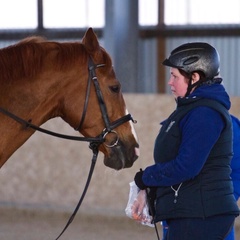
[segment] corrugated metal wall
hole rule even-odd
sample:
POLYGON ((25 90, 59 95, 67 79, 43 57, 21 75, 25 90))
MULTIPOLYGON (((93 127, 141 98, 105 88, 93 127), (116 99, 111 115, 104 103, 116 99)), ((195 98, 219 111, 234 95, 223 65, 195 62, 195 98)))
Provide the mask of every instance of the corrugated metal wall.
POLYGON ((138 77, 137 81, 140 86, 140 88, 139 86, 140 92, 147 93, 156 93, 157 91, 157 50, 156 41, 155 39, 151 39, 145 40, 140 39, 139 41, 138 62, 138 77))

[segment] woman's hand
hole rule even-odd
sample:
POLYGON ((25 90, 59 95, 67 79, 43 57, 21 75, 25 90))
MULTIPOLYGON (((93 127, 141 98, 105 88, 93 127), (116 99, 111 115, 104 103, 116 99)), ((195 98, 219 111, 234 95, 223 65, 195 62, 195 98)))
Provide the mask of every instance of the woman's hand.
POLYGON ((145 221, 146 217, 143 210, 146 204, 146 191, 144 190, 140 190, 132 206, 132 217, 133 219, 138 221, 143 222, 145 221))

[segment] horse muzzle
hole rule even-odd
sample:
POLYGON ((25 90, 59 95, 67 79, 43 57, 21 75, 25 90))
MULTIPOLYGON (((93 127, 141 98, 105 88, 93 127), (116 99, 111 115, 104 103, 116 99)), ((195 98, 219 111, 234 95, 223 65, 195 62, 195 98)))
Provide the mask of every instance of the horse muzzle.
POLYGON ((108 154, 105 154, 104 161, 104 163, 106 166, 116 170, 120 170, 124 168, 128 168, 132 167, 133 163, 136 161, 139 156, 139 147, 138 143, 132 144, 128 143, 124 143, 119 139, 117 144, 114 146, 110 148, 108 148, 108 154))

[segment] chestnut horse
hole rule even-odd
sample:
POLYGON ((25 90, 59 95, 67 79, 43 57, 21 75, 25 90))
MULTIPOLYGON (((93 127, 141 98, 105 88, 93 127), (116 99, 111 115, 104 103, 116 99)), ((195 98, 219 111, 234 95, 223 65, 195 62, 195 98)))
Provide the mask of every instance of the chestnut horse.
POLYGON ((99 44, 97 37, 90 27, 85 34, 81 42, 73 42, 63 43, 48 41, 40 37, 33 37, 24 39, 15 45, 0 49, 0 136, 0 168, 10 157, 36 130, 25 126, 9 116, 9 113, 37 126, 41 125, 50 119, 60 117, 72 127, 88 138, 96 138, 99 136, 106 142, 101 142, 98 147, 99 151, 103 152, 105 165, 117 170, 124 168, 131 167, 138 156, 138 144, 133 126, 128 114, 121 90, 121 86, 114 73, 110 56, 99 44))

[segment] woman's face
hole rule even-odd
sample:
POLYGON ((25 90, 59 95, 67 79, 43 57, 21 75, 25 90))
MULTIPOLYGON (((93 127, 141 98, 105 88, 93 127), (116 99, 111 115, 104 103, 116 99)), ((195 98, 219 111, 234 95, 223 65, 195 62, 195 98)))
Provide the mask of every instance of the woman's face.
POLYGON ((168 84, 171 88, 171 91, 175 98, 180 97, 184 97, 187 91, 188 83, 188 79, 184 77, 184 76, 180 74, 179 70, 176 68, 170 68, 170 80, 169 78, 168 84))

